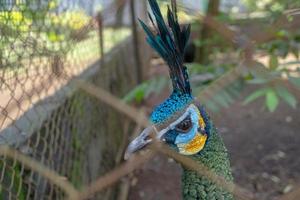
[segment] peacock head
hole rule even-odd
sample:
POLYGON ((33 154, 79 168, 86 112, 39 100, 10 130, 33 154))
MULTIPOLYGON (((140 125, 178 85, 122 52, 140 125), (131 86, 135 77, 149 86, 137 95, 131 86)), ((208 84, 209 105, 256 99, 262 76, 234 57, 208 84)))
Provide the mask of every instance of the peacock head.
POLYGON ((207 143, 210 131, 210 125, 208 117, 203 108, 196 104, 191 92, 187 69, 184 65, 184 57, 185 51, 190 35, 190 25, 186 26, 179 26, 177 14, 176 3, 172 0, 172 9, 168 8, 167 19, 168 17, 168 26, 165 22, 156 0, 148 0, 154 17, 153 19, 150 13, 149 16, 150 20, 154 28, 151 28, 141 21, 140 22, 147 35, 146 40, 155 51, 162 57, 169 67, 170 78, 173 86, 173 91, 169 98, 155 108, 150 116, 150 120, 154 126, 148 127, 136 138, 130 143, 125 154, 125 160, 134 152, 143 148, 153 141, 153 137, 149 137, 153 132, 153 127, 155 127, 155 138, 167 144, 181 154, 186 155, 194 155, 201 151, 207 143))
POLYGON ((166 144, 179 153, 185 155, 193 155, 198 153, 205 147, 210 131, 210 126, 209 119, 203 107, 196 105, 196 103, 191 95, 185 94, 175 90, 168 99, 154 109, 150 117, 150 121, 154 124, 147 128, 136 138, 130 143, 125 154, 125 159, 129 158, 131 154, 143 148, 152 142, 154 138, 149 136, 155 132, 155 139, 159 140, 166 144))

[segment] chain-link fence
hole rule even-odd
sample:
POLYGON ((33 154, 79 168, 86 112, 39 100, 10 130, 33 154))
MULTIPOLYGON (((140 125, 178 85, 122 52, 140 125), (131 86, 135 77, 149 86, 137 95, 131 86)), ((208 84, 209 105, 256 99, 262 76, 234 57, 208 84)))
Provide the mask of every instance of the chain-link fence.
MULTIPOLYGON (((66 199, 116 199, 117 187, 108 187, 128 174, 152 157, 151 153, 135 157, 115 170, 110 170, 120 164, 123 150, 129 133, 134 131, 133 122, 139 125, 136 127, 149 125, 143 114, 99 88, 104 89, 119 97, 123 96, 132 87, 141 80, 142 70, 137 70, 137 65, 143 69, 149 62, 151 54, 149 49, 140 38, 134 27, 130 30, 127 25, 117 28, 104 19, 111 17, 111 12, 116 12, 120 4, 126 3, 126 1, 117 1, 117 8, 110 6, 102 12, 92 10, 97 7, 94 1, 91 5, 84 1, 37 1, 26 0, 22 1, 1 1, 0 20, 0 67, 1 89, 0 142, 1 146, 0 173, 0 199, 66 199), (143 50, 143 56, 140 60, 138 48, 143 50), (17 151, 4 147, 8 145, 17 151)), ((253 43, 242 34, 234 32, 210 16, 204 17, 198 16, 202 21, 221 33, 225 38, 241 48, 244 53, 242 64, 226 74, 202 92, 199 99, 204 101, 210 98, 218 91, 240 77, 246 67, 256 67, 252 55, 253 43)), ((185 157, 177 155, 159 144, 155 144, 149 148, 154 152, 159 152, 168 155, 235 194, 238 199, 253 199, 243 189, 217 176, 204 167, 185 157)), ((133 0, 128 8, 134 8, 133 0)), ((143 4, 138 6, 145 8, 143 4)))
MULTIPOLYGON (((1 1, 0 22, 1 41, 0 46, 1 99, 0 140, 1 145, 9 145, 19 150, 24 154, 33 158, 62 176, 79 188, 89 183, 115 166, 118 161, 110 158, 115 158, 122 140, 123 132, 129 131, 130 123, 125 120, 115 111, 106 107, 98 101, 78 90, 72 83, 72 79, 76 77, 86 80, 107 89, 115 94, 123 95, 137 83, 135 64, 134 49, 128 26, 115 27, 113 22, 106 22, 115 9, 114 5, 107 5, 107 10, 103 13, 99 10, 92 12, 86 9, 85 4, 89 5, 92 2, 78 1, 27 1, 1 1), (100 63, 101 55, 105 56, 100 63), (101 33, 102 39, 98 40, 101 33)), ((65 195, 63 191, 34 171, 13 159, 1 157, 0 166, 0 199, 64 199, 65 195)))

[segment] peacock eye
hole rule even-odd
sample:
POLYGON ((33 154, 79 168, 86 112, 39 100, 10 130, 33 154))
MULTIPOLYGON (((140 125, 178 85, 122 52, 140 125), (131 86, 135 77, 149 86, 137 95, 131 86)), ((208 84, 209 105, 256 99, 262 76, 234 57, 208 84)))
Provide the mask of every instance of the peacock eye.
POLYGON ((175 129, 180 132, 182 132, 186 133, 190 130, 192 126, 192 122, 190 117, 188 117, 185 119, 177 125, 175 129))

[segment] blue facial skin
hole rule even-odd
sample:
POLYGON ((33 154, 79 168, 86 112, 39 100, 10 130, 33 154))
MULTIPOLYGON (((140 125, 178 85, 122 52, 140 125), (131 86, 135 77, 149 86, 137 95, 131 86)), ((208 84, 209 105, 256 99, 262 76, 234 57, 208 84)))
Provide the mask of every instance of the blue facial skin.
POLYGON ((187 143, 193 139, 196 135, 198 131, 198 121, 199 117, 197 112, 195 111, 194 111, 190 114, 191 120, 193 125, 190 131, 186 133, 177 134, 179 135, 176 137, 175 144, 183 143, 187 143))
POLYGON ((195 137, 198 132, 198 128, 199 128, 198 122, 199 114, 195 111, 193 110, 190 115, 190 116, 192 123, 192 127, 189 131, 189 132, 184 133, 180 132, 177 130, 171 130, 166 133, 163 137, 163 138, 167 144, 168 144, 174 149, 178 150, 177 145, 180 144, 187 144, 195 137))

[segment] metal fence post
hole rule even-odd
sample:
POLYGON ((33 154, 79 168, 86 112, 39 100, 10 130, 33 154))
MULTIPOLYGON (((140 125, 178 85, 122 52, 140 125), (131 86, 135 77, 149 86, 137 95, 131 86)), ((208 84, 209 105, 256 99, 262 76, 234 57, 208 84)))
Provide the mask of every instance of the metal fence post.
POLYGON ((130 7, 131 15, 132 27, 133 41, 134 51, 135 61, 137 76, 137 82, 138 84, 142 82, 143 78, 143 73, 142 68, 143 70, 142 63, 140 58, 139 49, 139 42, 137 26, 136 21, 135 4, 135 0, 130 0, 130 7))
POLYGON ((101 55, 100 62, 101 66, 103 66, 104 62, 104 35, 103 31, 104 33, 103 22, 102 13, 100 12, 99 11, 96 17, 97 22, 98 26, 99 41, 100 49, 100 57, 101 55))

